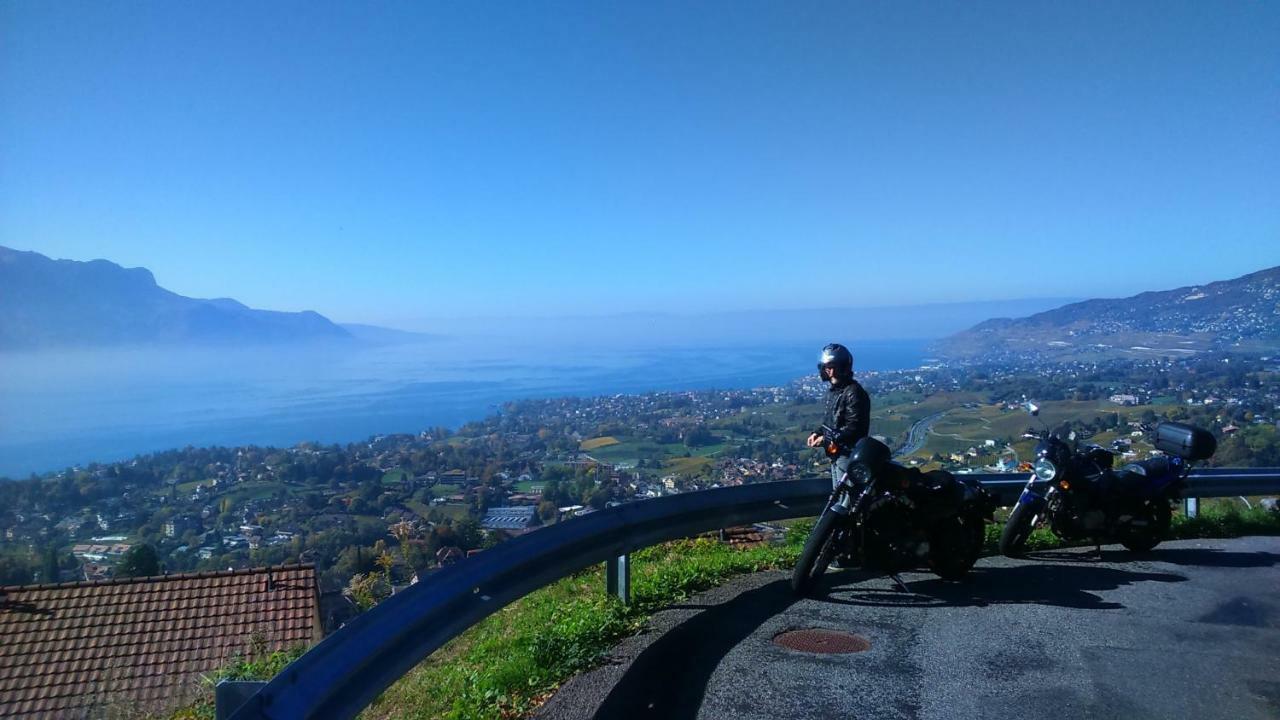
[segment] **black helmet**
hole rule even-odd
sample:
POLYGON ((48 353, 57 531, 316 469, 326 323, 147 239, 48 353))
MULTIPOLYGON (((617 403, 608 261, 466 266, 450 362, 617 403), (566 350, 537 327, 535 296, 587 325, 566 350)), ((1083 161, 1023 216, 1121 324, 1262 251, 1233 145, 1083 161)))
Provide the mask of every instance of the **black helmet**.
POLYGON ((861 464, 873 473, 877 471, 891 459, 892 454, 889 448, 883 443, 871 437, 864 437, 857 442, 851 452, 850 457, 851 463, 861 464))
POLYGON ((825 345, 820 354, 817 366, 820 380, 827 381, 822 372, 826 368, 833 368, 835 377, 841 381, 847 381, 852 379, 852 373, 853 357, 849 350, 843 345, 836 343, 825 345))

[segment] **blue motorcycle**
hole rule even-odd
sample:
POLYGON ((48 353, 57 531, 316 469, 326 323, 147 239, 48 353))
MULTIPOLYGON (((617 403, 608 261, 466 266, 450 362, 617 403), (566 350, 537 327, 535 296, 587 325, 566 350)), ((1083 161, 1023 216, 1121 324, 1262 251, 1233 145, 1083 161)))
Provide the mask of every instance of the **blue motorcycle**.
MULTIPOLYGON (((1114 470, 1114 454, 1096 445, 1081 446, 1073 437, 1062 438, 1048 430, 1023 436, 1037 438, 1032 474, 1003 529, 999 545, 1001 553, 1012 558, 1022 554, 1032 530, 1045 522, 1056 536, 1067 541, 1089 540, 1095 543, 1118 542, 1133 552, 1150 551, 1166 537, 1172 515, 1172 504, 1180 499, 1192 463, 1210 458, 1216 449, 1216 441, 1210 432, 1188 425, 1166 421, 1156 426, 1154 446, 1164 454, 1114 470)), ((1038 408, 1030 404, 1031 414, 1038 415, 1038 408)))

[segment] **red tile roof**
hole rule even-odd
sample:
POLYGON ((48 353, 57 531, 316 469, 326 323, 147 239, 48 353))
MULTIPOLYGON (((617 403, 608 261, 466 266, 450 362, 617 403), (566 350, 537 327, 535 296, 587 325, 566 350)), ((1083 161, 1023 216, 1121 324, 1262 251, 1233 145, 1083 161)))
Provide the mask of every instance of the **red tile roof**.
POLYGON ((107 714, 112 708, 163 711, 190 698, 199 684, 199 675, 221 667, 235 656, 311 643, 320 637, 317 576, 313 565, 295 565, 243 570, 76 583, 0 587, 0 718, 79 717, 107 714))

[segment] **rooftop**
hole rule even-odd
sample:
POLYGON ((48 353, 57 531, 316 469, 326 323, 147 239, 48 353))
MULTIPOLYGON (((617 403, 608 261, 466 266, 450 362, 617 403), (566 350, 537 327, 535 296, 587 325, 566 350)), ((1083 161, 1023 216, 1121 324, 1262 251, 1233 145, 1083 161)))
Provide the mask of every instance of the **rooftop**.
POLYGON ((317 576, 313 565, 292 565, 264 568, 88 582, 0 587, 0 717, 9 718, 98 715, 117 705, 163 711, 195 688, 200 674, 217 669, 236 656, 305 644, 320 639, 317 576))

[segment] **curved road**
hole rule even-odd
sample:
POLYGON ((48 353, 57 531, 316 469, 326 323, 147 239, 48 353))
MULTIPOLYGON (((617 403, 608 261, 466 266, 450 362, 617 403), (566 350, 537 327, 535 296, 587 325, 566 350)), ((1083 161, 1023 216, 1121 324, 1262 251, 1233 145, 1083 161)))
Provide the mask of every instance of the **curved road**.
POLYGON ((926 417, 914 423, 909 430, 908 438, 902 447, 894 452, 893 457, 905 456, 913 453, 922 447, 926 441, 927 435, 933 424, 946 415, 946 410, 926 417))
POLYGON ((1280 538, 1244 538, 1235 540, 1168 542, 1142 558, 1108 545, 1100 562, 1084 549, 1046 552, 1033 559, 984 558, 965 583, 945 583, 919 572, 905 575, 912 594, 895 593, 887 580, 849 571, 829 573, 818 598, 793 601, 783 571, 746 576, 655 615, 651 631, 618 645, 608 665, 570 680, 535 716, 547 720, 626 718, 776 720, 780 718, 1100 718, 1151 719, 1178 718, 1250 720, 1280 716, 1280 538), (856 632, 871 641, 867 652, 843 655, 808 654, 781 648, 771 638, 785 630, 818 627, 856 632))

